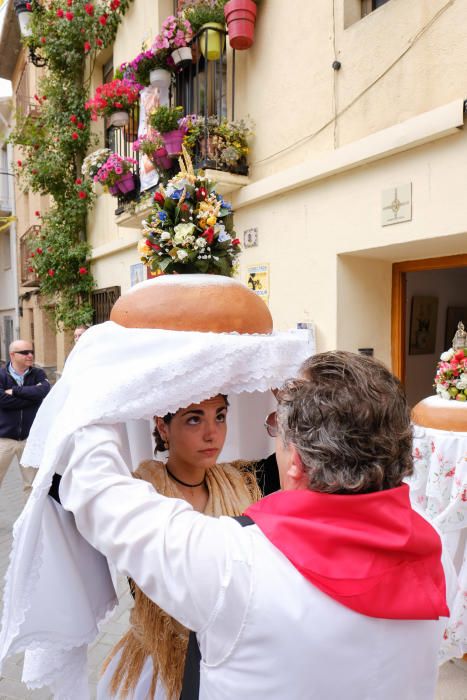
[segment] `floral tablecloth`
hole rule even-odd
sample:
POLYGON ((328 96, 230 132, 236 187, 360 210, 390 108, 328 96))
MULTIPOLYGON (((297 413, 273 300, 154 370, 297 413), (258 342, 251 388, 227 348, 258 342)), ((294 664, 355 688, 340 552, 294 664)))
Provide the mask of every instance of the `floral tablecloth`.
POLYGON ((440 663, 454 657, 462 657, 467 651, 467 454, 467 433, 457 433, 421 427, 414 425, 414 474, 408 480, 413 506, 424 512, 442 534, 444 543, 452 557, 458 576, 458 589, 454 604, 451 604, 451 615, 444 635, 440 663))

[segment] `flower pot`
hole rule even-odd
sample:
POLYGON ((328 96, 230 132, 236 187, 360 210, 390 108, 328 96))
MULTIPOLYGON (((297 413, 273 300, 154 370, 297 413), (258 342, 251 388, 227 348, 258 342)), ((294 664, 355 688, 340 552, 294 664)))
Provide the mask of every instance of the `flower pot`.
POLYGON ((93 191, 96 196, 103 194, 104 190, 102 183, 98 181, 94 181, 92 187, 93 191))
POLYGON ((162 134, 168 157, 180 155, 182 148, 182 144, 185 131, 179 129, 168 132, 162 134))
POLYGON ((120 111, 116 111, 111 114, 108 119, 110 126, 121 127, 127 125, 129 121, 129 116, 128 112, 122 110, 120 111))
POLYGON ((172 159, 168 155, 166 148, 160 148, 155 151, 152 158, 157 167, 167 170, 172 167, 172 159))
POLYGON ((190 46, 184 46, 186 47, 181 47, 174 50, 171 55, 175 66, 181 67, 188 64, 191 64, 192 60, 192 51, 190 46))
POLYGON ((254 41, 254 33, 257 8, 253 0, 229 0, 224 7, 224 12, 226 19, 230 46, 236 50, 244 50, 250 48, 254 41))
POLYGON ((199 43, 201 52, 206 59, 212 61, 219 60, 224 50, 225 42, 224 25, 210 21, 201 27, 199 39, 199 43))
POLYGON ((150 72, 150 82, 151 86, 158 87, 169 87, 171 80, 171 74, 168 70, 162 69, 155 69, 150 72))
POLYGON ((116 184, 108 186, 109 193, 113 196, 117 196, 120 194, 120 190, 118 186, 118 184, 116 184))
POLYGON ((133 191, 136 187, 135 179, 133 173, 129 172, 122 175, 121 179, 116 183, 119 191, 123 194, 129 193, 129 192, 133 191))

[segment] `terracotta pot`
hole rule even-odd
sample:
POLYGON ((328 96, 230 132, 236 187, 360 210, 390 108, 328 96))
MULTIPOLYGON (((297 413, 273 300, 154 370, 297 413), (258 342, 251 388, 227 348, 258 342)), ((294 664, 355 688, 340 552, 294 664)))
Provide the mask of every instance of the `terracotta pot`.
POLYGON ((185 132, 179 129, 168 132, 162 134, 168 157, 180 155, 184 134, 185 132))
POLYGON ((224 26, 222 24, 214 22, 204 24, 200 31, 199 44, 201 52, 207 60, 212 61, 219 60, 224 50, 225 44, 224 26))
POLYGON ((251 47, 254 42, 254 33, 257 7, 253 0, 230 0, 224 7, 224 12, 226 19, 230 46, 236 50, 245 50, 251 47))
POLYGON ((122 175, 120 180, 116 183, 120 192, 123 194, 126 194, 132 191, 136 188, 136 184, 135 179, 133 173, 129 172, 122 175))
POLYGON ((116 111, 111 114, 108 119, 110 126, 120 127, 128 125, 129 119, 129 113, 125 111, 121 110, 122 111, 116 111))

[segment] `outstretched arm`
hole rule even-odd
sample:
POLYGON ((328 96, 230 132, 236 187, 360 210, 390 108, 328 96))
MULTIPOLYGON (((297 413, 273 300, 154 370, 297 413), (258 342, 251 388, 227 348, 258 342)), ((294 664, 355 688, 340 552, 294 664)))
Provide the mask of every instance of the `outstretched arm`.
MULTIPOLYGON (((125 452, 120 430, 117 426, 91 425, 76 432, 71 459, 60 483, 60 496, 63 507, 74 513, 78 529, 86 540, 113 562, 121 573, 131 577, 145 594, 188 628, 200 631, 207 625, 218 607, 223 591, 229 580, 231 552, 225 526, 218 520, 196 513, 186 501, 162 497, 146 482, 132 478, 122 456, 125 452)), ((229 526, 240 527, 233 521, 229 526)))

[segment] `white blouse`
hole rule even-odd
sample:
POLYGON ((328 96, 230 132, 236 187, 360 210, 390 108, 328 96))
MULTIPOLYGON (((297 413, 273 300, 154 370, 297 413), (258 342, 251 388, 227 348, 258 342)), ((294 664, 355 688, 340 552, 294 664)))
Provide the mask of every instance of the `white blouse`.
POLYGON ((349 700, 429 700, 434 697, 437 674, 437 655, 446 620, 432 621, 389 620, 366 617, 346 608, 311 585, 266 538, 256 525, 244 528, 231 518, 212 519, 194 511, 187 502, 158 495, 150 484, 132 478, 122 458, 119 431, 112 425, 91 425, 76 432, 69 466, 61 479, 60 494, 63 506, 74 513, 79 532, 112 562, 122 574, 132 577, 145 594, 180 622, 196 632, 202 653, 200 700, 232 700, 239 697, 257 700, 316 700, 345 697, 349 700))

